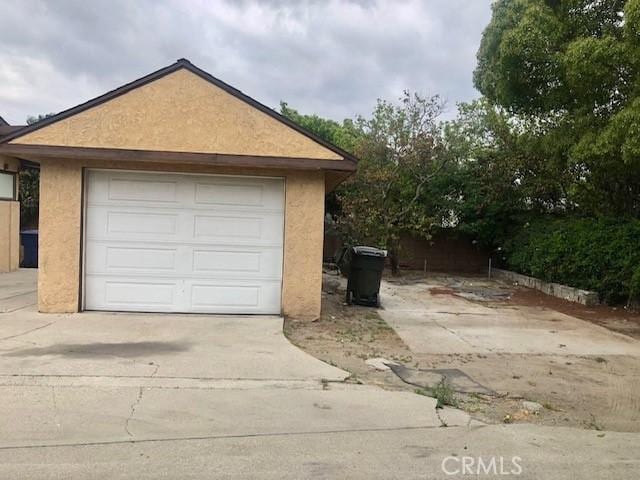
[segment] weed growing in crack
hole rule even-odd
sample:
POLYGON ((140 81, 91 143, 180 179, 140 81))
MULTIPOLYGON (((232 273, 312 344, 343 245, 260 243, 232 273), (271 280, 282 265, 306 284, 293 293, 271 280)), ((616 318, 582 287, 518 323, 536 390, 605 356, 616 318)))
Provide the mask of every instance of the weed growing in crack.
POLYGON ((447 380, 443 380, 435 386, 432 390, 432 396, 437 399, 437 403, 436 408, 442 408, 445 406, 451 406, 456 407, 458 406, 458 402, 453 389, 446 381, 447 380))
POLYGON ((455 392, 451 386, 444 380, 443 380, 431 389, 427 389, 419 388, 415 390, 416 394, 427 396, 434 398, 437 400, 436 408, 442 408, 445 406, 449 406, 458 407, 458 401, 455 395, 455 392))

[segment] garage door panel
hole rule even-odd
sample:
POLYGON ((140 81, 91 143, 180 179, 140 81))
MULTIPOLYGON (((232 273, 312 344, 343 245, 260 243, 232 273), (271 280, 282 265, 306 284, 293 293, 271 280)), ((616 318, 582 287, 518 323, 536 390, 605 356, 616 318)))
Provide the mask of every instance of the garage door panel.
POLYGON ((180 249, 179 245, 169 246, 162 243, 151 245, 123 242, 93 241, 86 243, 85 252, 85 269, 87 274, 101 274, 118 273, 133 274, 148 271, 151 275, 160 272, 178 273, 180 263, 180 249))
POLYGON ((187 281, 185 287, 191 305, 194 312, 205 312, 214 311, 218 313, 263 313, 264 304, 280 303, 280 282, 241 282, 235 283, 231 281, 217 282, 187 281))
POLYGON ((88 279, 86 301, 100 310, 153 312, 210 313, 264 313, 265 305, 280 303, 280 281, 211 280, 204 279, 162 280, 151 277, 146 281, 138 277, 127 278, 94 276, 88 279))
POLYGON ((178 215, 166 213, 132 212, 120 212, 116 211, 107 213, 107 233, 123 234, 122 233, 130 234, 175 235, 178 229, 178 215))
POLYGON ((107 196, 107 201, 134 201, 142 204, 146 203, 157 204, 158 202, 171 204, 177 202, 178 181, 159 181, 136 179, 138 180, 123 178, 110 178, 107 196))
POLYGON ((96 309, 122 311, 174 311, 173 308, 179 296, 179 289, 178 282, 172 281, 147 281, 131 280, 109 277, 89 277, 86 281, 86 304, 94 305, 96 309))
POLYGON ((177 285, 173 283, 141 282, 137 282, 117 280, 105 280, 105 301, 106 305, 110 306, 122 304, 129 305, 156 305, 169 306, 174 303, 176 296, 177 285))
POLYGON ((165 271, 172 272, 177 270, 177 248, 153 248, 131 247, 106 247, 106 266, 107 271, 122 270, 138 270, 165 271))
POLYGON ((262 256, 260 252, 244 251, 232 251, 221 249, 217 250, 193 250, 193 271, 201 273, 220 272, 227 272, 259 273, 261 269, 262 256))
POLYGON ((208 179, 198 181, 195 185, 194 202, 195 206, 227 206, 234 209, 245 207, 257 207, 262 210, 273 209, 277 211, 282 211, 282 181, 273 179, 255 180, 248 179, 232 182, 227 178, 221 176, 219 180, 208 179))
POLYGON ((162 203, 167 204, 179 204, 180 179, 155 174, 150 174, 144 177, 137 173, 98 171, 93 169, 87 173, 87 181, 92 185, 92 189, 88 192, 87 201, 92 204, 101 203, 134 202, 141 205, 162 203))
POLYGON ((214 274, 231 278, 235 276, 240 277, 276 279, 280 279, 282 274, 282 258, 280 248, 247 250, 236 247, 220 247, 213 249, 206 249, 198 248, 193 250, 192 264, 194 274, 214 274))
POLYGON ((191 288, 191 303, 194 308, 227 307, 237 307, 235 308, 248 307, 257 308, 260 300, 260 285, 246 285, 234 286, 226 284, 209 285, 203 284, 194 284, 191 288))
POLYGON ((175 209, 157 208, 153 209, 136 207, 136 211, 127 211, 131 206, 90 205, 91 217, 87 216, 87 240, 96 241, 117 241, 155 243, 160 241, 194 245, 203 244, 244 244, 266 246, 282 246, 282 224, 283 212, 264 211, 258 217, 255 212, 240 211, 234 212, 213 210, 175 209))
POLYGON ((242 215, 231 216, 221 215, 203 215, 199 214, 194 216, 194 232, 193 236, 194 240, 202 240, 206 242, 228 242, 231 238, 234 242, 249 243, 260 243, 275 245, 281 245, 282 232, 281 231, 281 222, 273 221, 278 217, 270 216, 254 217, 242 215))
POLYGON ((156 239, 156 234, 165 237, 176 236, 180 227, 180 214, 176 212, 168 212, 160 210, 129 211, 124 207, 97 206, 89 204, 87 208, 91 215, 86 217, 86 240, 103 240, 114 239, 133 240, 137 239, 148 240, 156 239))
POLYGON ((85 245, 85 309, 214 313, 280 313, 280 304, 283 254, 284 184, 283 180, 242 177, 90 171, 88 175, 85 245))
POLYGON ((239 184, 235 185, 221 182, 219 183, 197 183, 195 189, 195 204, 204 205, 221 205, 244 206, 263 206, 264 185, 239 184))

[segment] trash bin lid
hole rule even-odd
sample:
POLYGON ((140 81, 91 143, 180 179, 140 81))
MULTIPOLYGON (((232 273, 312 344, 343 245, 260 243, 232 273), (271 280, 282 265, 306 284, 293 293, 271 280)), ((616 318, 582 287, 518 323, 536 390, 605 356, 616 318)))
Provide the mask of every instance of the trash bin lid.
POLYGON ((353 252, 357 255, 373 256, 380 257, 387 257, 387 251, 379 249, 374 247, 364 246, 353 246, 353 252))

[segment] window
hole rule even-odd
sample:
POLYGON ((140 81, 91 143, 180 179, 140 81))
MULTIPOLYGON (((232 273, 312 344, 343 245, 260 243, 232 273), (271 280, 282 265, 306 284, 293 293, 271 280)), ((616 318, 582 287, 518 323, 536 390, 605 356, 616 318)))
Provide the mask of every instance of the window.
POLYGON ((16 200, 16 174, 12 172, 0 171, 0 200, 16 200))

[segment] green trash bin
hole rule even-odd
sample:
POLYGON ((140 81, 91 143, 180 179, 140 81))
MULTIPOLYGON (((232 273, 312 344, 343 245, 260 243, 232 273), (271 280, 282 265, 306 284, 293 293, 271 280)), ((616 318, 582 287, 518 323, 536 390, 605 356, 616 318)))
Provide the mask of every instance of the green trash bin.
POLYGON ((386 251, 372 247, 364 246, 357 246, 350 249, 348 257, 348 277, 346 298, 347 304, 353 304, 380 307, 380 300, 379 296, 380 284, 386 256, 386 251))

